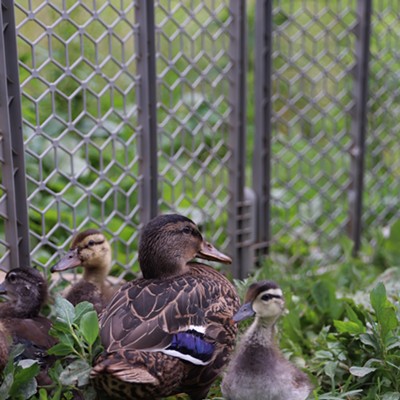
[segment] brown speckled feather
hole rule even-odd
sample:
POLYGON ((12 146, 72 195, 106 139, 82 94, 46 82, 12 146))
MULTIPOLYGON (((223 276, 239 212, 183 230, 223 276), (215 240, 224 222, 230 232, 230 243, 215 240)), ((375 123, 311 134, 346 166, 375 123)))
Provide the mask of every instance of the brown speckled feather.
POLYGON ((206 336, 217 341, 225 340, 223 324, 229 325, 232 316, 239 304, 232 295, 236 291, 227 279, 210 267, 204 265, 192 263, 190 273, 168 280, 152 280, 140 279, 125 285, 116 296, 100 319, 102 342, 108 352, 112 352, 122 347, 126 350, 135 349, 151 349, 163 347, 168 341, 164 344, 163 339, 176 332, 186 329, 191 325, 206 326, 206 336), (216 322, 220 329, 215 329, 215 323, 213 319, 215 315, 219 315, 216 322))
POLYGON ((209 266, 191 261, 196 257, 230 264, 231 259, 204 240, 195 223, 184 216, 173 214, 155 217, 144 228, 141 235, 138 258, 143 277, 123 286, 100 316, 100 335, 105 351, 96 361, 91 376, 99 394, 107 393, 111 399, 155 399, 184 392, 194 400, 203 399, 207 394, 210 386, 226 363, 233 348, 237 329, 231 320, 240 305, 235 288, 225 277, 209 266))
MULTIPOLYGON (((107 354, 98 361, 94 373, 106 373, 116 376, 114 362, 120 366, 116 369, 136 370, 135 375, 143 366, 157 381, 154 388, 149 384, 140 387, 140 391, 149 391, 148 396, 164 396, 183 391, 189 392, 200 385, 206 393, 209 386, 220 372, 233 348, 237 329, 230 321, 239 306, 239 300, 234 287, 226 278, 212 268, 202 264, 190 263, 190 271, 178 277, 160 280, 154 279, 141 279, 125 284, 102 315, 100 316, 101 338, 107 354), (205 326, 205 337, 217 345, 210 365, 198 366, 160 352, 147 352, 166 347, 170 342, 171 334, 188 328, 190 325, 205 326), (163 387, 163 394, 157 389, 163 387), (164 371, 171 371, 171 376, 164 371), (163 374, 158 376, 161 370, 163 374)), ((121 370, 117 376, 121 380, 127 379, 121 370)), ((138 388, 133 386, 129 395, 133 395, 138 388)))

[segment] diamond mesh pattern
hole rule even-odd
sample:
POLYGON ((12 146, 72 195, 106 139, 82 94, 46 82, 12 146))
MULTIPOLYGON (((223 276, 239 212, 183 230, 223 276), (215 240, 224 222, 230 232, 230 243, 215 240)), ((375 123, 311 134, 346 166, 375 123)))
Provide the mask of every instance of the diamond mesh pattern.
MULTIPOLYGON (((72 232, 90 226, 105 230, 112 242, 122 276, 130 271, 135 261, 140 206, 139 187, 139 136, 145 133, 137 120, 141 78, 136 69, 139 55, 136 19, 139 1, 89 0, 17 0, 15 4, 25 142, 32 262, 46 267, 54 263, 60 250, 68 245, 72 232)), ((330 260, 338 254, 338 235, 345 231, 348 218, 348 196, 353 98, 355 51, 356 0, 340 1, 275 0, 273 13, 272 168, 272 255, 282 261, 301 262, 303 254, 310 253, 319 261, 330 260)), ((190 216, 201 225, 206 237, 224 248, 229 244, 226 228, 232 191, 229 185, 229 166, 233 150, 229 145, 230 119, 233 109, 229 95, 231 73, 234 66, 229 54, 232 38, 230 30, 233 20, 230 0, 215 1, 155 0, 156 41, 158 152, 158 202, 161 212, 174 210, 190 216)), ((398 216, 399 170, 398 75, 400 55, 396 46, 399 40, 399 6, 392 2, 375 1, 372 22, 369 117, 367 144, 364 207, 364 226, 390 224, 398 216)), ((0 186, 0 232, 4 232, 6 187, 0 186)), ((0 233, 0 251, 4 258, 10 248, 4 235, 0 233)), ((249 134, 253 123, 251 115, 249 134)))
POLYGON ((400 123, 399 119, 400 101, 399 73, 400 67, 400 51, 398 45, 400 38, 400 22, 398 17, 400 12, 400 4, 396 2, 375 1, 374 6, 375 11, 372 17, 371 58, 370 69, 370 91, 368 129, 365 185, 366 189, 364 200, 364 222, 366 226, 387 226, 400 218, 399 204, 400 182, 400 123))
POLYGON ((352 105, 352 80, 351 69, 355 61, 353 28, 356 21, 356 2, 314 2, 304 1, 295 3, 282 0, 274 3, 273 51, 272 156, 272 251, 285 254, 285 259, 291 262, 301 261, 304 254, 309 252, 317 258, 329 260, 327 252, 334 256, 337 249, 332 243, 338 243, 336 235, 344 229, 348 215, 347 195, 346 191, 349 180, 349 156, 351 116, 348 112, 352 105), (324 249, 324 254, 311 248, 317 244, 318 249, 324 249))
MULTIPOLYGON (((138 127, 137 94, 141 79, 137 72, 138 51, 135 22, 138 2, 109 0, 43 1, 26 2, 16 0, 16 12, 26 158, 32 262, 47 267, 55 262, 60 251, 68 246, 72 232, 89 227, 98 227, 106 232, 114 245, 114 253, 122 275, 130 270, 135 261, 140 206, 138 195, 139 170, 138 135, 147 133, 138 127)), ((224 248, 229 242, 226 231, 227 207, 230 197, 228 186, 228 161, 231 155, 228 145, 228 120, 231 108, 228 101, 228 76, 231 66, 228 51, 230 40, 228 33, 230 19, 229 2, 158 1, 156 7, 157 74, 159 141, 159 204, 161 212, 175 210, 190 216, 199 223, 208 238, 224 248), (218 229, 211 223, 220 220, 218 229)))
POLYGON ((45 266, 55 263, 58 249, 65 249, 73 231, 95 226, 105 231, 112 241, 117 264, 129 271, 135 260, 132 256, 132 243, 137 237, 137 193, 138 171, 137 140, 135 132, 137 110, 135 92, 136 84, 135 13, 135 2, 131 1, 55 1, 16 2, 16 8, 23 114, 23 127, 25 136, 29 213, 31 228, 31 248, 33 262, 45 266))
POLYGON ((156 2, 156 26, 157 66, 158 82, 157 89, 159 101, 158 108, 159 139, 160 203, 160 210, 175 209, 199 222, 208 239, 224 247, 229 243, 223 224, 218 224, 219 230, 215 226, 215 221, 227 221, 227 205, 230 198, 228 176, 228 161, 231 155, 228 145, 228 121, 230 114, 228 75, 232 66, 228 54, 230 40, 228 31, 231 20, 229 9, 229 1, 181 1, 161 0, 156 2))

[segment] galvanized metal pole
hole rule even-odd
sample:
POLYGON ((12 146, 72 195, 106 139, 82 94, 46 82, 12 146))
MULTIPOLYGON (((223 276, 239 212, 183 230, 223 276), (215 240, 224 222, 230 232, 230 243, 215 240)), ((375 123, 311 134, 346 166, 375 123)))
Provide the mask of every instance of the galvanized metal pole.
POLYGON ((0 138, 2 142, 1 149, 3 153, 0 158, 2 163, 3 177, 3 183, 6 193, 6 205, 5 210, 1 210, 6 222, 6 239, 10 247, 10 255, 5 268, 26 267, 30 264, 29 245, 29 231, 27 205, 25 168, 20 95, 16 38, 16 32, 14 12, 14 5, 12 0, 2 0, 1 4, 0 25, 1 30, 0 45, 0 138))
POLYGON ((139 168, 141 182, 140 183, 140 214, 141 222, 144 224, 158 214, 158 203, 157 182, 158 178, 157 155, 157 144, 156 73, 155 36, 154 0, 137 0, 136 21, 138 25, 138 56, 137 65, 139 78, 138 89, 138 118, 140 134, 138 139, 140 155, 139 168))
POLYGON ((267 254, 269 246, 270 234, 270 201, 271 179, 271 168, 270 164, 271 156, 271 104, 272 46, 272 0, 257 0, 256 4, 255 27, 255 130, 253 167, 253 189, 256 195, 257 201, 256 254, 258 259, 263 255, 267 254))
POLYGON ((355 30, 356 40, 356 64, 354 70, 354 106, 351 129, 352 137, 352 144, 350 153, 351 159, 351 177, 349 191, 349 220, 348 224, 349 234, 354 242, 354 246, 353 250, 354 256, 359 251, 361 243, 363 194, 364 184, 364 173, 365 141, 367 126, 368 79, 369 69, 370 36, 371 26, 372 0, 358 0, 357 13, 358 22, 355 30))
POLYGON ((231 116, 231 136, 230 147, 232 152, 232 156, 230 168, 230 180, 232 201, 230 209, 229 228, 231 239, 233 262, 233 275, 237 278, 243 278, 244 272, 249 268, 245 264, 249 262, 248 257, 246 257, 246 249, 243 245, 245 233, 245 225, 243 219, 241 208, 243 207, 245 198, 244 191, 245 187, 246 141, 246 68, 247 61, 246 34, 246 0, 231 0, 230 5, 231 14, 233 19, 230 29, 230 56, 232 63, 232 68, 230 78, 230 97, 232 109, 231 116))

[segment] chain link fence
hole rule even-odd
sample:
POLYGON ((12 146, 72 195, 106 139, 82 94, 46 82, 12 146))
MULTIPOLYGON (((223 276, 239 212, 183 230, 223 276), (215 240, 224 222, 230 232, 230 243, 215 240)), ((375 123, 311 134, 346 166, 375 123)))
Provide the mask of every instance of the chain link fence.
POLYGON ((302 263, 306 257, 325 264, 340 258, 340 237, 348 233, 359 248, 362 221, 366 239, 370 225, 387 226, 399 217, 399 134, 397 128, 399 57, 397 45, 400 33, 399 4, 377 0, 371 13, 369 0, 350 1, 262 0, 241 1, 138 0, 132 1, 98 0, 92 1, 2 0, 0 55, 0 119, 2 175, 0 189, 0 262, 4 269, 30 262, 48 269, 68 246, 74 232, 93 226, 105 231, 113 246, 116 276, 124 277, 137 269, 136 249, 140 225, 159 212, 177 211, 194 219, 210 241, 234 255, 234 276, 246 276, 254 262, 253 250, 285 263, 302 263), (370 90, 367 94, 366 75, 370 90))

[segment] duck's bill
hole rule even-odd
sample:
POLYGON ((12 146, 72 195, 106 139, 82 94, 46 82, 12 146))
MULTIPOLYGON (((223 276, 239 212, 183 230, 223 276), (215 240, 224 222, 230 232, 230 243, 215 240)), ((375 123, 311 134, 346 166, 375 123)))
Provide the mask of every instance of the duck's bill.
POLYGON ((233 321, 235 322, 239 322, 243 320, 247 319, 254 316, 256 314, 255 313, 250 302, 242 305, 238 311, 233 317, 233 321))
POLYGON ((211 244, 207 242, 203 241, 201 248, 197 253, 196 256, 203 259, 214 261, 218 261, 222 263, 228 264, 232 263, 232 259, 228 256, 218 250, 211 244))
POLYGON ((78 252, 77 249, 73 249, 75 250, 71 250, 63 257, 61 259, 58 263, 51 267, 51 272, 58 272, 63 271, 74 268, 80 265, 81 265, 81 261, 78 256, 78 252))

